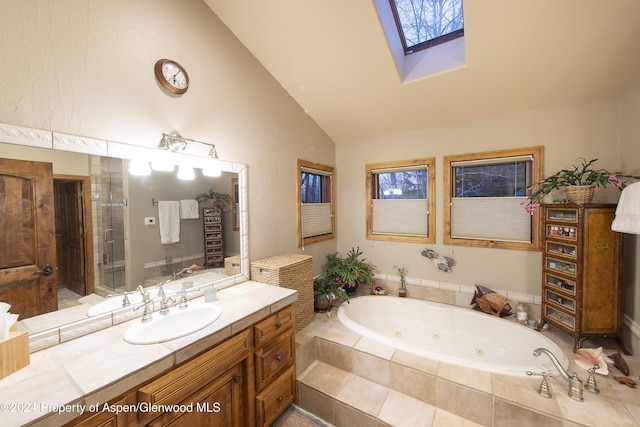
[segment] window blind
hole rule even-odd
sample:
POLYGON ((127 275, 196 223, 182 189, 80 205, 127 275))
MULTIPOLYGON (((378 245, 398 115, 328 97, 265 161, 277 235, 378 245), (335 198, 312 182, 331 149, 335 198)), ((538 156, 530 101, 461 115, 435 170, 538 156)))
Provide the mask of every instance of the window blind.
POLYGON ((332 232, 331 209, 331 203, 304 203, 301 205, 302 227, 302 236, 303 238, 321 235, 324 234, 329 234, 332 232))
POLYGON ((451 198, 451 237, 511 242, 531 243, 531 215, 524 210, 520 203, 527 199, 524 197, 479 197, 475 198, 451 198))
POLYGON ((428 199, 372 199, 372 233, 377 234, 409 235, 416 236, 428 236, 428 199))

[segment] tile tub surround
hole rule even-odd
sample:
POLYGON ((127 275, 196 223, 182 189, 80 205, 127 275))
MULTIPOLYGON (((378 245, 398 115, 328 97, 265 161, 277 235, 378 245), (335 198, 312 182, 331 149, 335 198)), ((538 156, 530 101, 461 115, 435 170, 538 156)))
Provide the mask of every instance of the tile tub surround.
MULTIPOLYGON (((317 313, 314 322, 296 334, 297 376, 298 394, 296 404, 335 426, 427 426, 448 425, 471 426, 534 425, 557 426, 640 426, 640 389, 632 389, 617 383, 612 376, 622 375, 610 364, 608 376, 595 375, 601 394, 595 395, 584 390, 584 402, 576 402, 567 396, 568 383, 555 371, 549 380, 552 394, 552 399, 545 399, 537 394, 541 377, 517 377, 492 374, 419 357, 370 340, 342 327, 334 312, 331 317, 317 313)), ((576 372, 585 383, 589 373, 573 364, 572 337, 552 327, 544 333, 564 350, 571 361, 569 373, 576 372)), ((638 357, 624 356, 630 368, 630 377, 637 379, 640 372, 640 361, 638 357)), ((613 346, 617 344, 612 339, 600 342, 586 341, 584 347, 613 346)), ((605 348, 606 355, 613 352, 605 348)))
POLYGON ((31 364, 0 381, 0 423, 3 427, 18 426, 48 426, 61 425, 80 415, 79 410, 97 404, 101 405, 140 384, 151 379, 240 331, 297 300, 297 291, 256 282, 249 281, 218 291, 217 303, 222 309, 222 315, 218 320, 205 328, 190 335, 163 343, 146 345, 134 345, 126 343, 122 338, 126 330, 141 319, 134 319, 57 345, 31 354, 31 364))

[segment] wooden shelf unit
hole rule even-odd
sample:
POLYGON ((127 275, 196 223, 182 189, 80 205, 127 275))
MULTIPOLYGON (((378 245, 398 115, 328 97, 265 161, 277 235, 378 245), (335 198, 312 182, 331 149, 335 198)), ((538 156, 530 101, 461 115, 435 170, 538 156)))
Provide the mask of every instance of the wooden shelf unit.
POLYGON ((204 267, 224 267, 224 248, 222 210, 219 208, 205 208, 202 210, 204 239, 204 267))
POLYGON ((579 348, 583 339, 590 337, 611 337, 620 338, 621 316, 622 239, 620 234, 611 230, 611 224, 614 219, 616 204, 589 204, 585 205, 563 204, 550 204, 541 206, 543 217, 542 310, 539 331, 547 322, 574 336, 574 352, 579 348))

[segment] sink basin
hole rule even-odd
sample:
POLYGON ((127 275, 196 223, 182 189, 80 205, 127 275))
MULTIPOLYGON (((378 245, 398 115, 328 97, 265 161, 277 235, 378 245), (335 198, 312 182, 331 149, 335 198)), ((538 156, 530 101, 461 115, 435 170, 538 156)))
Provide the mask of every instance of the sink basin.
MULTIPOLYGON (((99 303, 92 306, 87 312, 87 317, 92 317, 119 309, 123 307, 122 303, 124 299, 124 295, 119 295, 110 297, 99 303)), ((142 302, 142 295, 138 292, 134 292, 127 295, 130 302, 129 308, 142 302)), ((148 289, 151 299, 158 297, 157 289, 148 289)), ((175 292, 173 292, 165 289, 165 294, 169 296, 175 292)))
POLYGON ((169 314, 163 316, 158 313, 154 313, 151 321, 146 323, 136 323, 127 330, 124 335, 124 340, 129 343, 134 344, 147 344, 158 343, 174 339, 191 334, 209 325, 219 318, 222 312, 219 306, 212 304, 199 304, 197 305, 191 305, 185 309, 181 309, 174 307, 171 308, 169 314))

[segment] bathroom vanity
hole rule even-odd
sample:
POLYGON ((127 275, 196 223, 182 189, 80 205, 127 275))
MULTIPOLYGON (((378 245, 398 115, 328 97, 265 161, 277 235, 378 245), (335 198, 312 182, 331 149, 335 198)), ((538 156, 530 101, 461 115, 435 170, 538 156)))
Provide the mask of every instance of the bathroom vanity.
POLYGON ((3 425, 134 426, 188 425, 269 426, 295 398, 295 366, 294 315, 292 304, 297 298, 296 291, 249 281, 218 291, 218 302, 222 310, 222 316, 206 328, 187 336, 158 344, 134 345, 122 341, 122 335, 132 323, 141 322, 139 318, 32 354, 31 365, 0 381, 0 402, 8 402, 16 411, 2 411, 3 425))

